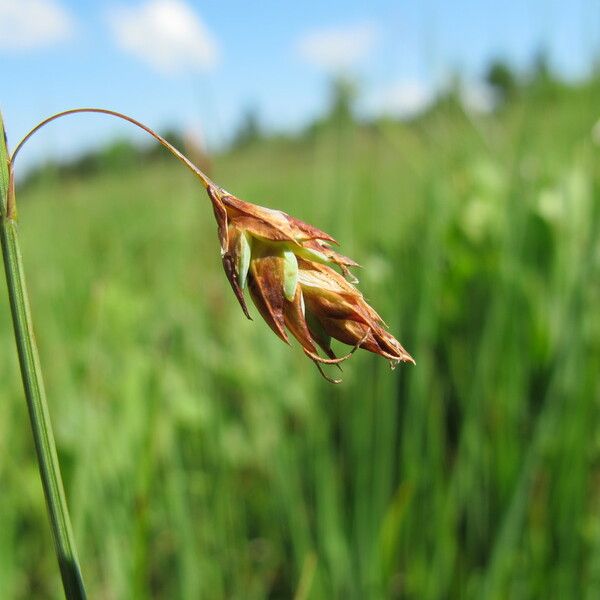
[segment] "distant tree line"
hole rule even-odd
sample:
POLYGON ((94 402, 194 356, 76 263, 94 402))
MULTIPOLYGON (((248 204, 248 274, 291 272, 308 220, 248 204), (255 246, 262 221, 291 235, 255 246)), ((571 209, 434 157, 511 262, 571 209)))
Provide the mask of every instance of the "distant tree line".
MULTIPOLYGON (((110 170, 114 172, 125 171, 139 164, 152 160, 161 160, 165 151, 161 146, 155 143, 136 144, 127 139, 118 139, 100 148, 96 148, 85 151, 75 158, 64 162, 49 161, 30 172, 23 184, 28 185, 34 183, 40 179, 87 176, 110 170)), ((184 138, 177 130, 169 130, 160 134, 177 148, 184 148, 184 138)))
MULTIPOLYGON (((521 74, 506 59, 499 57, 492 60, 481 77, 493 95, 495 110, 500 111, 505 109, 522 96, 534 94, 537 100, 550 99, 568 86, 553 72, 547 51, 540 50, 535 56, 529 69, 521 74)), ((154 143, 139 145, 121 138, 99 149, 89 150, 69 162, 44 164, 31 172, 25 184, 30 183, 40 178, 52 176, 88 175, 107 170, 125 170, 149 160, 161 160, 166 157, 165 149, 154 143)), ((328 105, 323 114, 305 127, 302 135, 308 138, 328 129, 340 129, 357 122, 356 103, 360 90, 355 80, 340 76, 330 79, 328 105)), ((283 136, 266 132, 261 125, 258 108, 251 104, 244 112, 227 148, 232 151, 244 151, 268 138, 272 139, 283 136)), ((185 150, 191 158, 206 169, 210 170, 210 162, 206 153, 200 146, 185 138, 179 130, 171 129, 161 134, 172 144, 185 150)), ((456 75, 428 109, 428 113, 445 107, 456 106, 461 102, 460 95, 461 85, 460 76, 456 75)), ((596 67, 593 77, 600 78, 600 61, 596 67)), ((427 115, 412 117, 417 120, 427 115)))
POLYGON ((535 56, 531 67, 527 73, 521 75, 517 73, 506 59, 498 58, 492 61, 487 69, 484 79, 496 95, 499 107, 505 105, 516 98, 521 93, 533 92, 541 95, 551 96, 564 85, 554 73, 552 69, 548 53, 542 49, 535 56))

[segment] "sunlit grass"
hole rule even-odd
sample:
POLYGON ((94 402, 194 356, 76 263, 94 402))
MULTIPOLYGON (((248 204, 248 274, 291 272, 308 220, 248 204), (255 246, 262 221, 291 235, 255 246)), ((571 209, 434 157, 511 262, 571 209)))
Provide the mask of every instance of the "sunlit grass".
MULTIPOLYGON (((244 199, 282 209, 343 239, 342 250, 367 267, 358 273, 362 289, 417 360, 417 366, 390 371, 373 356, 356 354, 337 389, 322 381, 298 348, 284 347, 262 323, 244 320, 222 272, 212 211, 198 183, 178 165, 158 162, 123 173, 45 182, 20 194, 21 235, 40 349, 78 547, 91 598, 292 597, 299 585, 312 598, 443 597, 595 597, 600 587, 600 523, 598 519, 600 280, 600 152, 589 135, 597 116, 597 92, 587 90, 544 104, 528 99, 496 118, 469 117, 455 109, 433 115, 418 126, 384 124, 371 130, 332 130, 302 143, 265 144, 216 161, 214 179, 244 199)), ((60 596, 21 393, 6 300, 0 313, 0 485, 0 579, 5 597, 60 596)))

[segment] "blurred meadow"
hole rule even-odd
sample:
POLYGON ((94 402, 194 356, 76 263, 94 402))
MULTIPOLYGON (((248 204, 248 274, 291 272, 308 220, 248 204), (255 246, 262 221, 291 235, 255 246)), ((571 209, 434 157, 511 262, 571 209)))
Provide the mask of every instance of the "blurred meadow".
MULTIPOLYGON (((491 65, 486 77, 495 102, 488 112, 471 110, 461 99, 460 80, 452 81, 425 110, 409 119, 355 117, 352 90, 341 80, 332 83, 329 108, 298 133, 281 135, 261 131, 250 113, 233 142, 209 156, 195 149, 217 183, 246 200, 285 211, 331 233, 360 265, 360 288, 417 362, 391 371, 384 360, 362 351, 345 364, 342 385, 327 384, 297 346, 284 346, 258 316, 246 321, 223 274, 212 208, 199 182, 162 150, 114 140, 70 162, 49 162, 30 170, 17 189, 22 250, 52 418, 76 541, 90 598, 486 599, 599 598, 600 590, 600 71, 576 82, 562 81, 541 59, 528 75, 516 76, 504 62, 491 65)), ((61 589, 18 369, 4 278, 0 283, 0 588, 2 598, 60 598, 61 589)), ((175 133, 173 137, 194 156, 194 149, 175 133)), ((12 147, 17 141, 5 119, 12 147)))

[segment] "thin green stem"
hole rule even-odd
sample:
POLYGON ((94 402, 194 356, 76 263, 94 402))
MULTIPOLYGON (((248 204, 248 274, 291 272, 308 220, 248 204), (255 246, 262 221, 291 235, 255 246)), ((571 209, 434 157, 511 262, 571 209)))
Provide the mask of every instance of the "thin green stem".
POLYGON ((9 158, 2 119, 0 114, 0 240, 20 367, 37 457, 39 470, 48 511, 65 594, 68 599, 84 599, 86 596, 75 546, 46 399, 42 374, 33 329, 18 236, 11 162, 9 158))

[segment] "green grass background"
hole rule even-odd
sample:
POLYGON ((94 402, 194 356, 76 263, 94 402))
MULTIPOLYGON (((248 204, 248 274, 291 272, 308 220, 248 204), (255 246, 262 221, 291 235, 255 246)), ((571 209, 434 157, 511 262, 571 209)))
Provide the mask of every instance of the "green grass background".
MULTIPOLYGON (((599 81, 540 97, 532 92, 491 118, 471 115, 448 101, 414 124, 331 125, 302 140, 267 140, 214 159, 213 179, 244 199, 286 211, 331 233, 342 242, 342 251, 360 262, 361 289, 418 363, 391 371, 384 360, 360 351, 345 365, 343 385, 328 385, 298 348, 285 347, 258 317, 251 323, 244 318, 223 275, 211 206, 197 181, 175 161, 154 161, 84 177, 45 177, 18 193, 23 253, 52 417, 82 566, 91 598, 416 598, 599 598, 600 594, 600 151, 591 131, 600 114, 599 81)), ((17 365, 4 281, 0 296, 0 590, 3 598, 59 598, 61 590, 17 365)))

